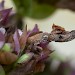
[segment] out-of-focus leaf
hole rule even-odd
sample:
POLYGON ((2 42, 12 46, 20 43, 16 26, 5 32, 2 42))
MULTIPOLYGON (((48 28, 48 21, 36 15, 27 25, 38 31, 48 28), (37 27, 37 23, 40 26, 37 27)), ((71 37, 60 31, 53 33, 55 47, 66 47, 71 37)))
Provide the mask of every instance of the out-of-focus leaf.
POLYGON ((10 52, 4 52, 0 51, 0 64, 9 65, 15 62, 17 59, 18 58, 17 55, 14 54, 10 52))
POLYGON ((5 72, 2 66, 0 64, 0 75, 5 75, 5 72))
POLYGON ((32 0, 13 0, 13 2, 14 2, 17 9, 17 13, 22 16, 27 15, 29 15, 31 10, 32 0))
POLYGON ((44 3, 50 5, 54 5, 59 1, 61 0, 36 0, 38 3, 43 4, 44 3))
POLYGON ((20 1, 16 0, 13 0, 14 4, 15 3, 17 10, 17 11, 20 15, 24 17, 25 16, 37 19, 41 19, 45 18, 49 16, 54 12, 55 8, 52 6, 45 4, 40 4, 35 2, 37 1, 29 0, 20 0, 22 1, 18 0, 20 1))
POLYGON ((55 8, 49 5, 43 4, 34 3, 33 2, 32 9, 31 13, 29 17, 36 19, 42 19, 47 17, 51 15, 55 10, 55 8))

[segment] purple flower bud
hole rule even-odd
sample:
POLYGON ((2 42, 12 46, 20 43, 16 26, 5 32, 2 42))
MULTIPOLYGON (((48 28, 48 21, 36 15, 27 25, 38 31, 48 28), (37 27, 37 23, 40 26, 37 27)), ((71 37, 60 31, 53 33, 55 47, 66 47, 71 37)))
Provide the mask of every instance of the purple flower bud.
POLYGON ((5 42, 5 38, 4 34, 0 31, 0 50, 2 48, 5 42))

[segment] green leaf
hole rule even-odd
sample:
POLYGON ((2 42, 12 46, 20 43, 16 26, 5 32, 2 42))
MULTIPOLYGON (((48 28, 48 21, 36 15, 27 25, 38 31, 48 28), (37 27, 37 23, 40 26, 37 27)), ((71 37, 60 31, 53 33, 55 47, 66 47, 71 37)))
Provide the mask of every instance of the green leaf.
POLYGON ((2 66, 0 64, 0 75, 5 75, 5 72, 2 66))
POLYGON ((32 0, 13 0, 14 3, 16 7, 17 11, 18 14, 23 17, 24 16, 28 15, 30 12, 31 7, 32 3, 32 0))
POLYGON ((47 4, 40 4, 36 2, 38 1, 32 0, 13 0, 13 2, 14 2, 17 9, 17 13, 20 15, 18 16, 25 17, 25 16, 30 17, 36 19, 41 19, 45 18, 49 16, 54 12, 56 8, 47 4))
POLYGON ((31 13, 29 17, 36 19, 42 19, 48 17, 54 12, 56 8, 53 7, 49 5, 45 4, 41 4, 33 3, 32 9, 31 13))
POLYGON ((31 53, 25 53, 27 54, 23 54, 18 60, 17 63, 23 63, 24 61, 24 63, 28 61, 32 58, 33 54, 31 53))
POLYGON ((7 51, 7 52, 11 51, 11 47, 10 46, 7 42, 6 45, 5 43, 2 49, 3 51, 7 51))

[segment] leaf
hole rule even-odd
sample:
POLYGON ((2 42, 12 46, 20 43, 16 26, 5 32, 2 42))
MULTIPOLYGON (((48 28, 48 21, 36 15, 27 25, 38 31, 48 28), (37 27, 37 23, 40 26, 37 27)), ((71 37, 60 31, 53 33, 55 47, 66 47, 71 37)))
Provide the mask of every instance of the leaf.
POLYGON ((13 0, 13 2, 14 2, 17 9, 18 14, 22 16, 20 17, 28 16, 26 17, 30 17, 36 19, 41 19, 45 18, 49 16, 53 13, 56 8, 53 7, 49 5, 45 4, 40 4, 38 3, 34 0, 20 0, 22 1, 18 0, 20 1, 16 0, 13 0))
POLYGON ((48 17, 54 12, 56 8, 53 7, 49 5, 45 4, 43 4, 33 3, 32 8, 31 14, 27 16, 35 19, 43 19, 48 17))
POLYGON ((7 43, 6 42, 2 48, 2 51, 5 51, 10 52, 11 51, 11 47, 10 44, 7 43))
POLYGON ((17 59, 18 58, 17 55, 14 54, 10 52, 4 52, 0 51, 0 64, 9 65, 15 62, 17 59))
POLYGON ((2 66, 0 64, 0 75, 5 75, 5 72, 2 66))
POLYGON ((14 3, 17 9, 17 14, 18 12, 19 16, 23 17, 26 16, 31 13, 30 10, 31 12, 32 0, 13 0, 14 3))
POLYGON ((17 63, 26 63, 27 62, 32 58, 33 54, 34 53, 25 53, 27 54, 23 54, 18 60, 17 63))
POLYGON ((61 0, 36 0, 37 2, 41 4, 46 3, 44 4, 54 5, 59 1, 61 0))

